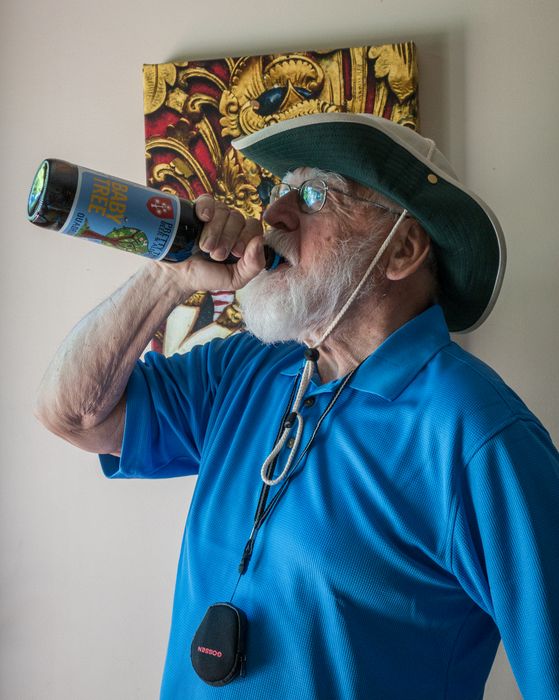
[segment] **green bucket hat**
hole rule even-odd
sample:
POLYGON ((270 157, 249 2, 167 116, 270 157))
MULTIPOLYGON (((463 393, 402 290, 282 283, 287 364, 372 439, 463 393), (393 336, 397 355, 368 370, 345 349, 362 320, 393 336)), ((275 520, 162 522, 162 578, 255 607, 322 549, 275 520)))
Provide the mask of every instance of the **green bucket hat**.
POLYGON ((305 166, 336 172, 390 198, 408 210, 409 214, 420 222, 434 244, 439 280, 439 298, 449 329, 454 332, 465 332, 477 328, 487 317, 495 304, 503 279, 506 257, 505 241, 499 222, 488 206, 460 183, 450 165, 432 141, 423 137, 409 128, 373 115, 349 113, 322 113, 285 120, 233 141, 233 146, 262 167, 281 178, 288 171, 305 166))

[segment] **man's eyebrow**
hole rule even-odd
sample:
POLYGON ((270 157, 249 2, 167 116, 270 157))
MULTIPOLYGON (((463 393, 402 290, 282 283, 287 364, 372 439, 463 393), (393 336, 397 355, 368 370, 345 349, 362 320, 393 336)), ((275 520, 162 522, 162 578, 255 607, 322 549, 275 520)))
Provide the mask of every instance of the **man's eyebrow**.
POLYGON ((346 178, 336 173, 322 170, 320 168, 308 167, 303 167, 300 169, 308 172, 297 173, 293 170, 287 171, 281 181, 282 183, 295 186, 294 181, 299 185, 308 180, 317 178, 325 181, 331 187, 348 194, 351 194, 351 185, 346 178))
POLYGON ((293 184, 294 179, 296 181, 300 180, 301 183, 310 178, 307 175, 303 176, 299 174, 292 170, 286 172, 281 181, 285 184, 293 184))

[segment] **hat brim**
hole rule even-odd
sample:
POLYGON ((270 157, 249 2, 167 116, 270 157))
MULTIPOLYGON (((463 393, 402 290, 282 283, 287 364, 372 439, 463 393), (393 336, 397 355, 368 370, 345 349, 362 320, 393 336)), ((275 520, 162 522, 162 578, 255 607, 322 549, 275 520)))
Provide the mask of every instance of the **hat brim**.
POLYGON ((306 116, 284 121, 234 141, 233 145, 247 157, 279 177, 291 170, 304 166, 335 172, 373 189, 397 202, 422 224, 434 243, 440 287, 439 300, 450 330, 456 332, 466 332, 478 327, 487 317, 494 305, 502 283, 506 257, 504 238, 498 220, 485 203, 462 186, 460 182, 421 155, 396 135, 387 120, 364 115, 336 113, 306 116))

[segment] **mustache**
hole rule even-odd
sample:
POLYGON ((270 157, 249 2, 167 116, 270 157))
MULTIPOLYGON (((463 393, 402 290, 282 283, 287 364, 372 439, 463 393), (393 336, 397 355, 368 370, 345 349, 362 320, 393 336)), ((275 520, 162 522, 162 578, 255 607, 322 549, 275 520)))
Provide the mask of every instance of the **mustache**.
POLYGON ((294 234, 272 227, 267 227, 265 235, 265 244, 271 247, 292 265, 296 265, 299 261, 299 249, 298 240, 294 234))

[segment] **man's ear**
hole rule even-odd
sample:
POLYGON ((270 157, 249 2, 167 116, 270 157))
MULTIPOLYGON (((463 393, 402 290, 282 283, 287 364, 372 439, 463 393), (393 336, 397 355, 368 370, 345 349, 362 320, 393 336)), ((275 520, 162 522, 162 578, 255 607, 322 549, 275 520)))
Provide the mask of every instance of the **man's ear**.
POLYGON ((410 276, 420 268, 429 254, 431 242, 429 237, 419 223, 413 219, 409 218, 402 222, 392 244, 385 270, 386 277, 393 281, 401 280, 410 276))

